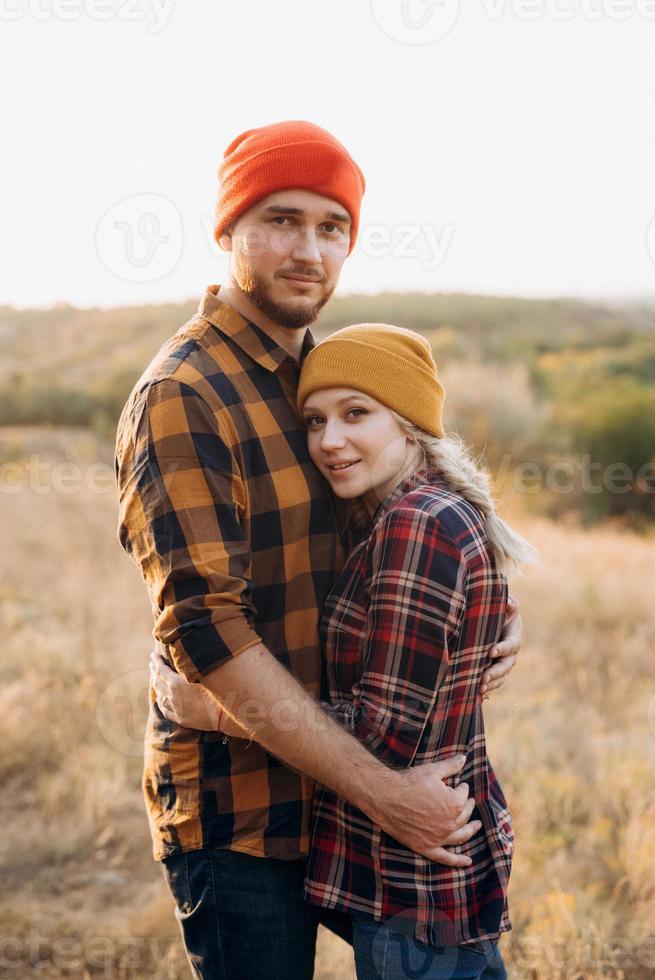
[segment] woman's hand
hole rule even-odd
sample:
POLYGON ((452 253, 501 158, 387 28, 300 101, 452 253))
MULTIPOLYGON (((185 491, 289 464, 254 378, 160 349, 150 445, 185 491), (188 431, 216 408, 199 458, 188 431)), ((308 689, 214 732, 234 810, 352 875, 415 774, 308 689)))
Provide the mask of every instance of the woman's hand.
POLYGON ((497 661, 485 670, 482 676, 480 692, 483 701, 488 699, 489 692, 500 687, 507 679, 517 660, 522 638, 522 620, 516 599, 508 597, 508 609, 505 619, 503 631, 500 641, 492 649, 489 655, 497 661))
POLYGON ((247 736, 244 730, 232 722, 205 688, 199 683, 190 683, 182 676, 167 665, 158 651, 153 649, 150 658, 150 675, 158 706, 164 717, 183 727, 201 731, 220 731, 242 738, 247 736))

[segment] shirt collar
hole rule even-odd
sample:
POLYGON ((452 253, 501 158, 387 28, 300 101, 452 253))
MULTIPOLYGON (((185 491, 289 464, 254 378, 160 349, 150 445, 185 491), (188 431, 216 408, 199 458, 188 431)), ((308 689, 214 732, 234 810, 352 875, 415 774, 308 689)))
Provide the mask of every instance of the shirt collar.
MULTIPOLYGON (((235 343, 255 362, 274 374, 284 364, 288 362, 297 367, 293 358, 263 330, 234 310, 218 298, 219 285, 213 284, 208 286, 198 308, 198 313, 207 320, 224 335, 229 337, 235 343)), ((311 331, 307 329, 301 353, 301 363, 316 343, 311 331)))
POLYGON ((422 467, 391 490, 382 501, 371 518, 372 526, 377 524, 380 520, 398 501, 403 495, 425 485, 445 484, 445 482, 439 471, 432 467, 422 467))

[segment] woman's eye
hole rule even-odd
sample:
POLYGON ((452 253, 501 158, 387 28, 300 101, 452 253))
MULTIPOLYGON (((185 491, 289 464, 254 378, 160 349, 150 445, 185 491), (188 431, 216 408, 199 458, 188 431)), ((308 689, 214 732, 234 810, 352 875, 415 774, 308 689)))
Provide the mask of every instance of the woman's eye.
POLYGON ((291 219, 287 216, 281 215, 273 218, 271 222, 281 225, 286 222, 290 222, 291 219))
POLYGON ((308 428, 315 428, 322 421, 321 417, 317 416, 312 416, 305 419, 308 428))
POLYGON ((360 408, 354 408, 349 411, 349 415, 351 415, 355 417, 359 417, 363 415, 367 415, 368 414, 367 410, 360 408))

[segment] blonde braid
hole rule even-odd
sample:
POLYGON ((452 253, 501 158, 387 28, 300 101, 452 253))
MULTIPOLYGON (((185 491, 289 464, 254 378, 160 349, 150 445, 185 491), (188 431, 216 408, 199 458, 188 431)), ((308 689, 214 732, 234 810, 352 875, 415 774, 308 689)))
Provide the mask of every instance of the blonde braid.
POLYGON ((423 466, 436 469, 452 491, 460 495, 477 509, 482 516, 487 539, 499 569, 505 571, 509 565, 537 564, 539 560, 536 549, 497 515, 488 472, 475 461, 468 448, 458 435, 450 433, 443 437, 435 437, 421 430, 411 422, 394 412, 395 417, 411 436, 416 443, 423 466))
MULTIPOLYGON (((472 504, 481 514, 488 542, 499 570, 506 571, 508 565, 538 564, 539 558, 536 549, 497 515, 488 472, 476 462, 465 443, 454 432, 442 437, 435 437, 420 429, 416 425, 390 409, 391 413, 411 438, 417 449, 416 458, 416 471, 428 467, 438 471, 450 489, 472 504)), ((349 531, 355 542, 370 531, 372 523, 368 509, 360 496, 349 501, 347 522, 344 529, 349 531)))

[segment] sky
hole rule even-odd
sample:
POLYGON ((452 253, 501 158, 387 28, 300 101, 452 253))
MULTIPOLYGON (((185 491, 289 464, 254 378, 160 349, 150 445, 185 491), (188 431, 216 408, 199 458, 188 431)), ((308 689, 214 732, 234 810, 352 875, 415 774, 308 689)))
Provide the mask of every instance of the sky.
POLYGON ((225 281, 228 261, 213 241, 211 224, 219 162, 226 145, 243 130, 283 119, 308 119, 330 130, 350 151, 367 176, 358 245, 342 271, 339 293, 391 290, 460 291, 513 295, 606 297, 655 294, 655 0, 250 0, 0 0, 0 109, 2 180, 0 235, 0 304, 27 307, 69 303, 84 307, 165 302, 200 296, 208 283, 225 281))

